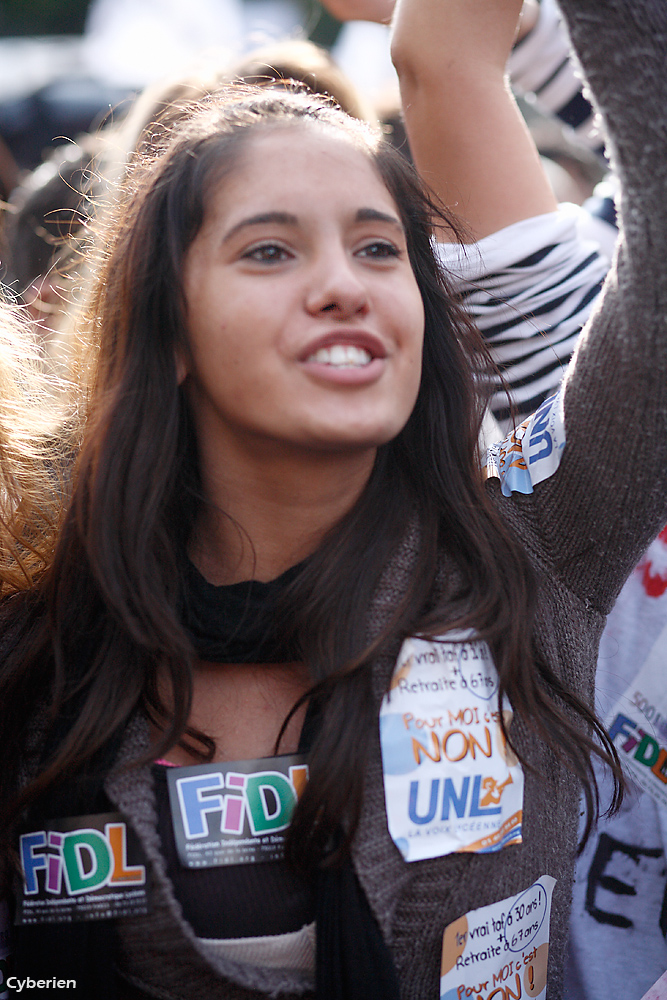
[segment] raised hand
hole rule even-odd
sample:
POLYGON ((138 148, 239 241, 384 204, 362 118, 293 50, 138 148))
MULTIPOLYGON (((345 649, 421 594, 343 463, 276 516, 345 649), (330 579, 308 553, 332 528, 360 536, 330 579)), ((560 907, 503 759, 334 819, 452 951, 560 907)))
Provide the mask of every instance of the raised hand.
POLYGON ((441 199, 466 222, 473 238, 480 238, 520 220, 551 211, 557 206, 534 145, 505 80, 505 65, 517 33, 522 0, 398 0, 394 18, 392 56, 399 76, 407 131, 415 162, 424 179, 441 199))

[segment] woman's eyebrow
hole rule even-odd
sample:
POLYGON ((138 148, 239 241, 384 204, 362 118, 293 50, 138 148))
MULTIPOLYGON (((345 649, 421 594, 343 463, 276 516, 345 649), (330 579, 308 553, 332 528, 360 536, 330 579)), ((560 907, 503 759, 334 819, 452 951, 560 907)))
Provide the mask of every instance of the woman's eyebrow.
POLYGON ((227 241, 243 228, 248 227, 265 224, 277 224, 291 226, 296 226, 298 223, 298 217, 289 213, 278 211, 269 211, 271 212, 261 213, 240 221, 227 232, 223 238, 223 243, 227 241))
MULTIPOLYGON (((231 228, 225 235, 222 242, 226 242, 233 237, 236 233, 244 228, 266 224, 276 224, 288 226, 297 226, 299 221, 296 215, 280 211, 270 211, 252 216, 242 220, 231 228)), ((391 224, 404 232, 404 227, 397 217, 369 207, 359 208, 354 218, 356 223, 375 221, 391 224)))
POLYGON ((362 208, 357 211, 355 218, 356 222, 376 221, 389 223, 397 227, 404 233, 404 228, 401 222, 397 217, 369 207, 370 208, 362 208))

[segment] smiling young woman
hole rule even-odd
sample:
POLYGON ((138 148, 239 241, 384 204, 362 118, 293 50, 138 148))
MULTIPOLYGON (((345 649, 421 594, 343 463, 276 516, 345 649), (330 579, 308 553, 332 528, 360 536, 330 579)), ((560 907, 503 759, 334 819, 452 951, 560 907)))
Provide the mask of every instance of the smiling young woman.
MULTIPOLYGON (((482 478, 478 450, 485 358, 480 338, 461 312, 433 255, 432 226, 450 225, 398 154, 326 102, 299 94, 235 90, 192 111, 157 158, 138 166, 126 191, 90 307, 91 328, 99 339, 95 382, 73 492, 54 560, 35 589, 5 603, 0 709, 6 752, 1 788, 6 838, 14 847, 21 832, 25 882, 16 884, 19 916, 49 909, 49 892, 72 923, 24 923, 17 932, 18 972, 80 978, 90 996, 230 1000, 316 995, 321 1000, 438 997, 443 931, 479 907, 507 904, 532 886, 553 886, 548 996, 558 998, 582 782, 594 806, 590 751, 610 760, 609 742, 587 706, 604 612, 647 541, 667 516, 663 375, 665 295, 664 147, 631 174, 646 138, 632 101, 605 55, 618 33, 650 49, 667 25, 657 9, 646 32, 629 3, 563 0, 578 11, 571 24, 604 101, 613 93, 612 124, 624 145, 633 216, 623 269, 591 326, 560 400, 543 409, 525 431, 524 467, 515 441, 495 456, 503 480, 482 478), (108 900, 101 922, 85 918, 67 865, 63 837, 108 838, 128 823, 144 853, 113 856, 122 905, 108 900), (265 822, 276 817, 288 779, 297 799, 283 856, 238 817, 263 802, 265 822), (140 912, 122 893, 144 867, 152 875, 151 909, 140 912), (634 396, 643 408, 642 427, 629 426, 616 403, 634 396), (427 713, 401 712, 395 699, 425 695, 427 713), (413 759, 440 769, 420 794, 413 759), (399 799, 412 819, 411 844, 395 827, 399 799), (601 460, 613 463, 613 476, 599 476, 601 460)), ((665 96, 644 57, 651 113, 665 96)))
POLYGON ((220 413, 219 423, 271 443, 268 448, 292 446, 303 462, 313 453, 366 452, 372 466, 375 447, 394 438, 408 420, 419 389, 424 318, 422 301, 408 255, 405 234, 395 202, 367 154, 338 136, 297 125, 255 138, 244 152, 233 177, 213 194, 204 224, 187 255, 183 277, 188 308, 190 400, 197 424, 203 426, 207 408, 220 413))
POLYGON ((370 476, 378 447, 397 437, 413 409, 420 384, 424 307, 407 251, 406 236, 395 202, 367 154, 350 137, 297 123, 247 141, 232 175, 211 194, 202 227, 185 256, 183 284, 187 310, 188 343, 181 360, 182 383, 196 427, 204 494, 210 499, 195 532, 207 538, 202 553, 211 582, 230 583, 245 579, 271 580, 314 550, 326 531, 353 506, 370 476), (231 522, 239 523, 253 543, 244 547, 231 522), (212 535, 220 544, 211 550, 212 535))

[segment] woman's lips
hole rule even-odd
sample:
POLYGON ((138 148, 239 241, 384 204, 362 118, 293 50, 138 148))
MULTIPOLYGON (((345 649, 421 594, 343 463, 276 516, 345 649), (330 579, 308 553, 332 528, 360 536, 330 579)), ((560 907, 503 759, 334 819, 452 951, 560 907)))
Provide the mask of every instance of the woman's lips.
POLYGON ((332 365, 336 367, 362 367, 370 363, 373 359, 371 353, 360 346, 348 344, 335 344, 329 347, 321 347, 306 361, 332 365))
POLYGON ((364 331, 353 331, 333 331, 312 341, 302 353, 300 360, 302 365, 307 372, 318 380, 333 384, 354 386, 370 384, 380 377, 386 365, 387 353, 384 345, 380 339, 364 331))
POLYGON ((313 339, 303 348, 299 355, 299 361, 304 362, 311 361, 319 351, 350 347, 356 348, 369 354, 371 359, 387 357, 387 350, 382 340, 375 335, 363 330, 345 329, 332 330, 313 339))
POLYGON ((301 363, 302 369, 319 381, 342 385, 358 386, 370 384, 378 380, 381 376, 386 367, 387 359, 383 357, 376 357, 365 364, 357 366, 342 365, 338 366, 309 359, 301 363))

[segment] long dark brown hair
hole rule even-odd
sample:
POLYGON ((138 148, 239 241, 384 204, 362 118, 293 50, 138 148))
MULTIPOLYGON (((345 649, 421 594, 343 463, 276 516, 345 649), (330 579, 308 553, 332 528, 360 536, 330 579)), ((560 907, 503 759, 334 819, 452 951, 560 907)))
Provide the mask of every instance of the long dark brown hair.
POLYGON ((480 388, 489 363, 480 336, 461 312, 434 257, 430 236, 434 224, 454 224, 429 198, 411 167, 390 147, 325 100, 308 95, 243 90, 209 102, 176 126, 171 143, 154 160, 136 165, 117 210, 88 315, 97 350, 87 424, 68 509, 53 561, 34 590, 4 603, 5 651, 0 682, 0 728, 3 734, 2 809, 4 817, 74 776, 101 768, 131 715, 139 709, 163 725, 164 737, 150 751, 157 757, 183 738, 197 746, 197 734, 187 733, 195 655, 180 615, 186 547, 201 501, 196 432, 174 369, 176 352, 186 348, 187 317, 182 282, 183 258, 201 228, 210 192, 234 171, 242 151, 260 130, 305 126, 329 129, 357 144, 373 162, 399 209, 426 316, 423 374, 416 406, 401 434, 379 450, 373 472, 360 499, 307 562, 288 595, 291 622, 322 713, 310 755, 311 780, 295 814, 291 835, 292 852, 303 861, 316 860, 341 821, 350 840, 359 817, 367 739, 377 722, 370 684, 370 661, 408 634, 436 635, 439 628, 472 628, 491 644, 500 679, 500 694, 507 694, 516 713, 563 759, 585 788, 590 807, 598 803, 589 752, 611 759, 614 751, 588 708, 536 657, 532 637, 535 583, 528 561, 490 503, 480 475, 478 441, 483 407, 480 388), (367 622, 373 595, 410 522, 419 526, 418 556, 408 587, 385 630, 369 646, 367 622), (46 732, 41 773, 17 799, 16 776, 37 713, 46 732), (437 597, 438 556, 444 550, 455 563, 459 578, 456 621, 452 621, 452 593, 437 597), (158 675, 170 681, 169 712, 158 692, 158 675), (592 728, 607 749, 599 750, 589 734, 592 728))

